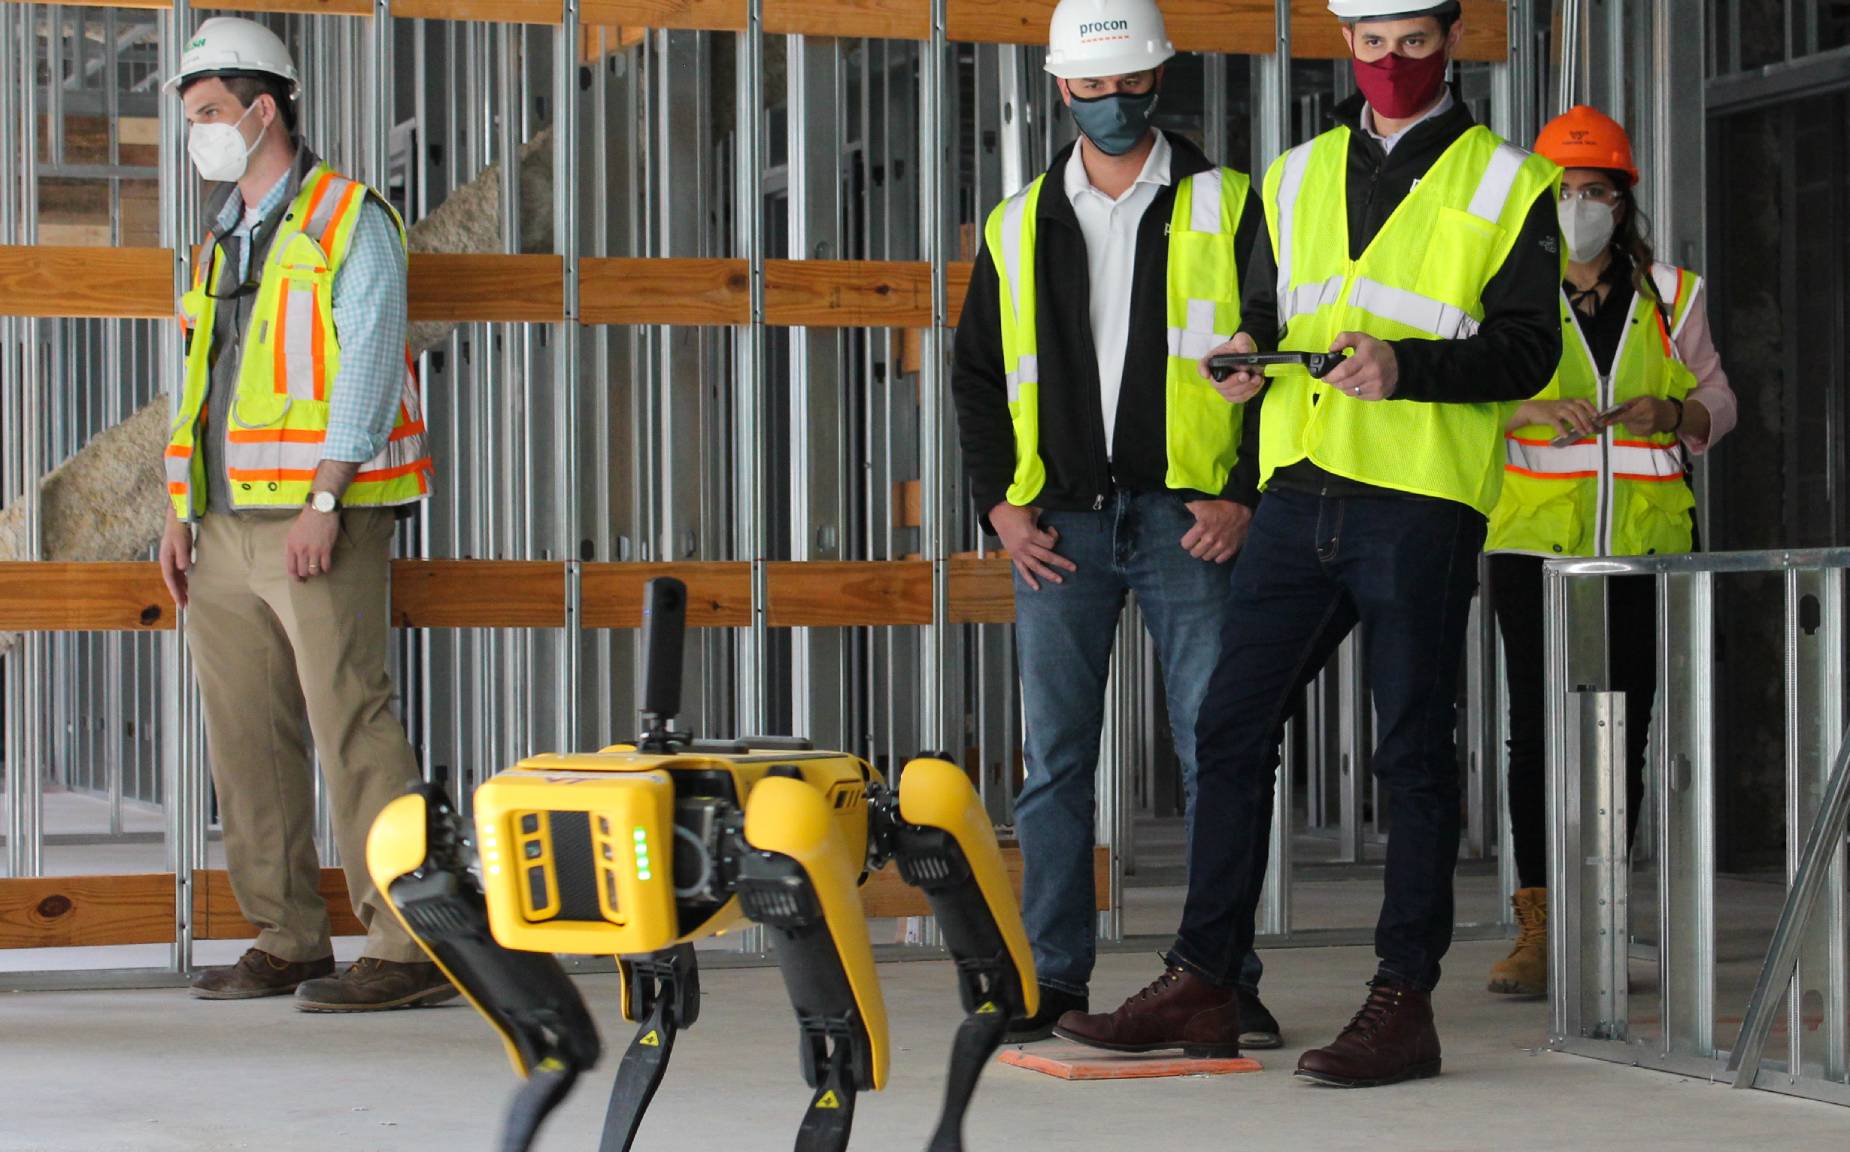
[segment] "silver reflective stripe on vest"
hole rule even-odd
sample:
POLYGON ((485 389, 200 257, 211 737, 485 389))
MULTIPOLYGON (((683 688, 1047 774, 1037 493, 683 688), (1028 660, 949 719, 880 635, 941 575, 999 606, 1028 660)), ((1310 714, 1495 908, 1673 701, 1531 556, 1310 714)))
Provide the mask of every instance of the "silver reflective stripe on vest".
POLYGON ((1346 278, 1343 274, 1338 274, 1323 282, 1295 286, 1284 291, 1279 298, 1279 312, 1281 324, 1285 324, 1295 317, 1312 314, 1321 308, 1339 301, 1346 278))
POLYGON ((1680 478, 1683 474, 1680 446, 1675 444, 1661 445, 1643 441, 1619 441, 1611 449, 1611 470, 1616 479, 1655 481, 1666 481, 1680 478))
POLYGON ((1006 374, 1007 400, 1012 403, 1018 401, 1022 384, 1027 383, 1038 384, 1038 357, 1034 355, 1023 355, 1017 359, 1017 369, 1006 374))
MULTIPOLYGON (((1021 225, 1028 197, 1026 190, 1009 199, 1004 208, 1001 230, 1003 267, 1000 272, 1009 286, 1010 306, 1014 316, 1018 344, 1021 339, 1022 310, 1020 305, 1023 279, 1021 248, 1021 225)), ((1016 365, 1007 374, 1007 395, 1010 402, 1018 401, 1022 382, 1038 382, 1038 368, 1036 357, 1024 354, 1018 357, 1016 365)))
POLYGON ((316 308, 315 290, 311 284, 293 282, 285 278, 279 289, 284 302, 280 317, 281 331, 270 335, 272 340, 280 340, 283 344, 287 395, 292 399, 315 401, 317 384, 316 365, 313 354, 314 339, 320 323, 316 308))
POLYGON ((1445 340, 1466 338, 1476 333, 1480 324, 1467 313, 1456 307, 1411 291, 1392 287, 1364 277, 1357 277, 1350 298, 1350 304, 1374 315, 1445 340))
POLYGON ((1296 147, 1286 154, 1277 196, 1277 291, 1281 302, 1289 296, 1293 270, 1293 234, 1295 218, 1295 206, 1310 160, 1312 145, 1308 143, 1296 147))
POLYGON ((1601 464, 1601 447, 1597 438, 1587 438, 1559 448, 1551 447, 1547 441, 1525 440, 1506 435, 1507 466, 1522 472, 1540 476, 1567 479, 1599 476, 1601 464))
POLYGON ((1498 223, 1528 153, 1507 143, 1500 143, 1493 153, 1468 208, 1470 213, 1492 224, 1498 223))
POLYGON ((1167 343, 1169 356, 1197 360, 1232 338, 1232 333, 1216 332, 1216 301, 1190 298, 1187 303, 1186 327, 1167 329, 1167 343))
POLYGON ((1218 169, 1210 169, 1190 177, 1191 195, 1190 229, 1195 232, 1219 234, 1222 230, 1221 223, 1222 172, 1218 169))

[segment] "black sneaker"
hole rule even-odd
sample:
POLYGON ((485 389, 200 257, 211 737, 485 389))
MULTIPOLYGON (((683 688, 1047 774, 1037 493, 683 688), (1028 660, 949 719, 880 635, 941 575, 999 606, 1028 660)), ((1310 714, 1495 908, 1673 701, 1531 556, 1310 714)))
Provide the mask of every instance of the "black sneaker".
POLYGON ((1083 1013, 1089 1011, 1089 999, 1087 995, 1070 993, 1042 985, 1040 991, 1038 1010, 1034 1016, 1011 1020, 1004 1038, 1005 1043, 1018 1044, 1035 1042, 1051 1038, 1055 1025, 1066 1012, 1075 1011, 1083 1013))
POLYGON ((1283 1038, 1277 1021, 1261 1002, 1256 992, 1239 987, 1236 992, 1240 1007, 1241 1032, 1238 1040, 1242 1049, 1277 1049, 1283 1047, 1283 1038))

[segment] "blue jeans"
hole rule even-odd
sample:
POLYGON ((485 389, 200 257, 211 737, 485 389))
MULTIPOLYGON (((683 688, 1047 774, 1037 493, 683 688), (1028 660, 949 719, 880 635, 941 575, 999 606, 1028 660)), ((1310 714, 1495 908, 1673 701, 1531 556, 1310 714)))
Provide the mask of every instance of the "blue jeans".
MULTIPOLYGON (((1192 810, 1196 776, 1195 727, 1227 611, 1230 568, 1192 558, 1179 543, 1195 522, 1183 499, 1175 493, 1118 492, 1097 512, 1043 512, 1040 523, 1059 532, 1055 550, 1078 565, 1059 585, 1043 580, 1039 592, 1015 576, 1016 636, 1023 695, 1026 783, 1015 807, 1016 830, 1024 856, 1023 916, 1042 985, 1075 994, 1086 994, 1095 959, 1097 927, 1094 875, 1096 780, 1108 669, 1117 626, 1127 592, 1135 591, 1160 661, 1185 796, 1192 810)), ((1241 982, 1256 988, 1261 969, 1250 949, 1241 982)))
POLYGON ((1378 720, 1373 774, 1386 792, 1390 832, 1376 944, 1381 972, 1428 990, 1437 983, 1454 926, 1453 882, 1460 832, 1460 775, 1455 746, 1456 682, 1487 521, 1470 507, 1451 502, 1383 497, 1329 498, 1281 489, 1263 498, 1233 579, 1232 607, 1197 729, 1199 772, 1196 815, 1201 827, 1221 834, 1196 836, 1191 846, 1190 889, 1171 959, 1222 985, 1237 983, 1239 967, 1254 938, 1254 918, 1264 879, 1280 736, 1292 702, 1358 621, 1366 628, 1365 668, 1378 720))

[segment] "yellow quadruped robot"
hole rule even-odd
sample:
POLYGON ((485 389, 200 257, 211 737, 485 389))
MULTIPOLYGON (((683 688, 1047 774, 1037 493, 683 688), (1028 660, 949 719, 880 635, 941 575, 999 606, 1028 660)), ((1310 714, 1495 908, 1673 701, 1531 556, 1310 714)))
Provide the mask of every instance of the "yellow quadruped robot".
POLYGON ((602 1054, 598 1033, 584 1002, 553 953, 617 956, 624 1017, 639 1027, 617 1069, 599 1152, 628 1151, 665 1070, 676 1034, 696 1022, 701 1002, 693 941, 752 920, 767 928, 799 1026, 801 1071, 814 1094, 798 1132, 796 1152, 839 1152, 847 1147, 857 1093, 885 1086, 889 1055, 884 1005, 857 888, 871 872, 893 860, 905 881, 925 892, 955 966, 966 1017, 955 1038, 945 1100, 928 1152, 961 1150, 964 1109, 1010 1018, 1036 1011, 1037 987, 1026 937, 988 817, 964 772, 941 757, 915 758, 901 771, 896 792, 864 761, 786 737, 704 742, 671 730, 679 708, 686 591, 679 580, 659 578, 645 592, 643 737, 596 753, 536 755, 489 779, 475 792, 472 828, 454 809, 443 787, 421 784, 383 810, 368 838, 368 869, 404 925, 500 1035, 524 1084, 508 1110, 501 1145, 505 1152, 530 1148, 542 1121, 602 1054))

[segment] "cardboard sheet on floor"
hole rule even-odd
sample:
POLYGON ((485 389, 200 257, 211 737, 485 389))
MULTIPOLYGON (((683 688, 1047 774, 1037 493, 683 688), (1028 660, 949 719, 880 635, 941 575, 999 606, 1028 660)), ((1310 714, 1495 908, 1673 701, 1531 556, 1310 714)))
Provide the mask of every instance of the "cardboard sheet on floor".
POLYGON ((1117 1054, 1075 1044, 1041 1043, 1026 1047, 1005 1049, 998 1058, 1001 1063, 1068 1080, 1097 1080, 1227 1075, 1261 1071, 1263 1066, 1257 1061, 1246 1057, 1226 1059, 1186 1059, 1174 1053, 1137 1054, 1117 1054))

